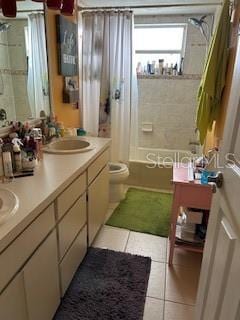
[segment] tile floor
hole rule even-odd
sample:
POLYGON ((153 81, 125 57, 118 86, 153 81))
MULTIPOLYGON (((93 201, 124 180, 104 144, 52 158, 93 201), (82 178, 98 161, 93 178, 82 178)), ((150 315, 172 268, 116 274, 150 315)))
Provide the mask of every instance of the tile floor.
MULTIPOLYGON (((173 266, 170 268, 167 263, 168 249, 168 242, 166 238, 134 232, 127 230, 104 225, 100 231, 93 245, 94 247, 107 248, 113 250, 146 256, 150 256, 152 260, 152 264, 147 293, 147 297, 145 305, 144 320, 193 320, 194 308, 201 263, 201 255, 197 253, 192 253, 180 250, 175 251, 173 266)), ((111 204, 108 213, 109 217, 118 204, 111 204)))

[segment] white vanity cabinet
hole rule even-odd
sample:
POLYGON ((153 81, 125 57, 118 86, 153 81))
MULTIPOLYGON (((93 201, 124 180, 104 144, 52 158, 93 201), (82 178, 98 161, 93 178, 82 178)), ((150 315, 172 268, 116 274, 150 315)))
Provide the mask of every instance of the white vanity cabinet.
POLYGON ((96 162, 98 161, 98 166, 95 166, 95 162, 92 167, 90 165, 88 172, 88 176, 90 179, 90 184, 88 187, 88 242, 89 246, 92 244, 94 239, 102 224, 104 224, 105 217, 108 209, 109 197, 109 179, 108 158, 109 156, 107 151, 98 158, 96 162), (91 172, 95 171, 95 175, 98 168, 97 173, 94 180, 94 174, 91 172))
POLYGON ((0 294, 0 319, 9 320, 51 320, 60 302, 60 295, 58 269, 58 259, 56 231, 54 230, 55 222, 54 206, 50 205, 47 209, 45 209, 35 221, 18 237, 14 241, 0 256, 1 274, 2 294, 0 294), (3 291, 4 286, 9 280, 10 282, 3 291))
POLYGON ((109 159, 109 149, 105 149, 85 170, 60 193, 58 193, 52 203, 29 224, 0 254, 0 320, 52 320, 60 302, 60 298, 64 295, 76 271, 86 254, 88 245, 91 245, 99 229, 104 222, 108 207, 109 179, 108 163, 109 159))

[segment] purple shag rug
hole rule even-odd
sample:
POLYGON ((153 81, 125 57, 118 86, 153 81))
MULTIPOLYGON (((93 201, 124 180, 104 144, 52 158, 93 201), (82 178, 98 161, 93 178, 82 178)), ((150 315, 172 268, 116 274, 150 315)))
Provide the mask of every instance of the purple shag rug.
POLYGON ((109 250, 94 248, 90 248, 83 262, 79 267, 55 315, 54 320, 118 320, 122 319, 131 320, 143 320, 143 315, 147 288, 151 265, 151 258, 139 256, 109 250))

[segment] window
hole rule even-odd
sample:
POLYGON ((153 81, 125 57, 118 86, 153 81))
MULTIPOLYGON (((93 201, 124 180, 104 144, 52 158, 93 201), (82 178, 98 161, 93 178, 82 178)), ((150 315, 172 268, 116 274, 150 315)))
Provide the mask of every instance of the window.
POLYGON ((148 62, 152 63, 154 60, 157 64, 160 59, 164 61, 164 65, 168 64, 169 68, 172 64, 174 67, 177 63, 179 69, 181 59, 184 55, 185 34, 186 30, 186 24, 161 24, 159 25, 136 25, 134 32, 135 51, 136 57, 136 63, 141 63, 142 68, 146 71, 147 64, 148 62))

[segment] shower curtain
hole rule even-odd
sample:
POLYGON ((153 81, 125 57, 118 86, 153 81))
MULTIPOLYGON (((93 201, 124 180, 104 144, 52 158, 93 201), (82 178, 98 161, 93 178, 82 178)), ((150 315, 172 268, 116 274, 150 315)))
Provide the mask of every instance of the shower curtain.
POLYGON ((129 159, 131 112, 132 103, 133 67, 132 62, 133 52, 132 48, 133 14, 128 11, 99 11, 97 12, 89 12, 83 13, 83 84, 82 102, 83 108, 83 124, 88 133, 96 136, 112 138, 111 157, 111 161, 120 161, 127 162, 129 159))
POLYGON ((51 113, 50 112, 48 86, 48 77, 47 54, 46 45, 44 16, 40 13, 33 13, 28 16, 28 37, 27 41, 28 45, 28 81, 27 85, 29 102, 32 115, 32 117, 36 118, 40 116, 40 111, 43 110, 47 114, 51 113))

